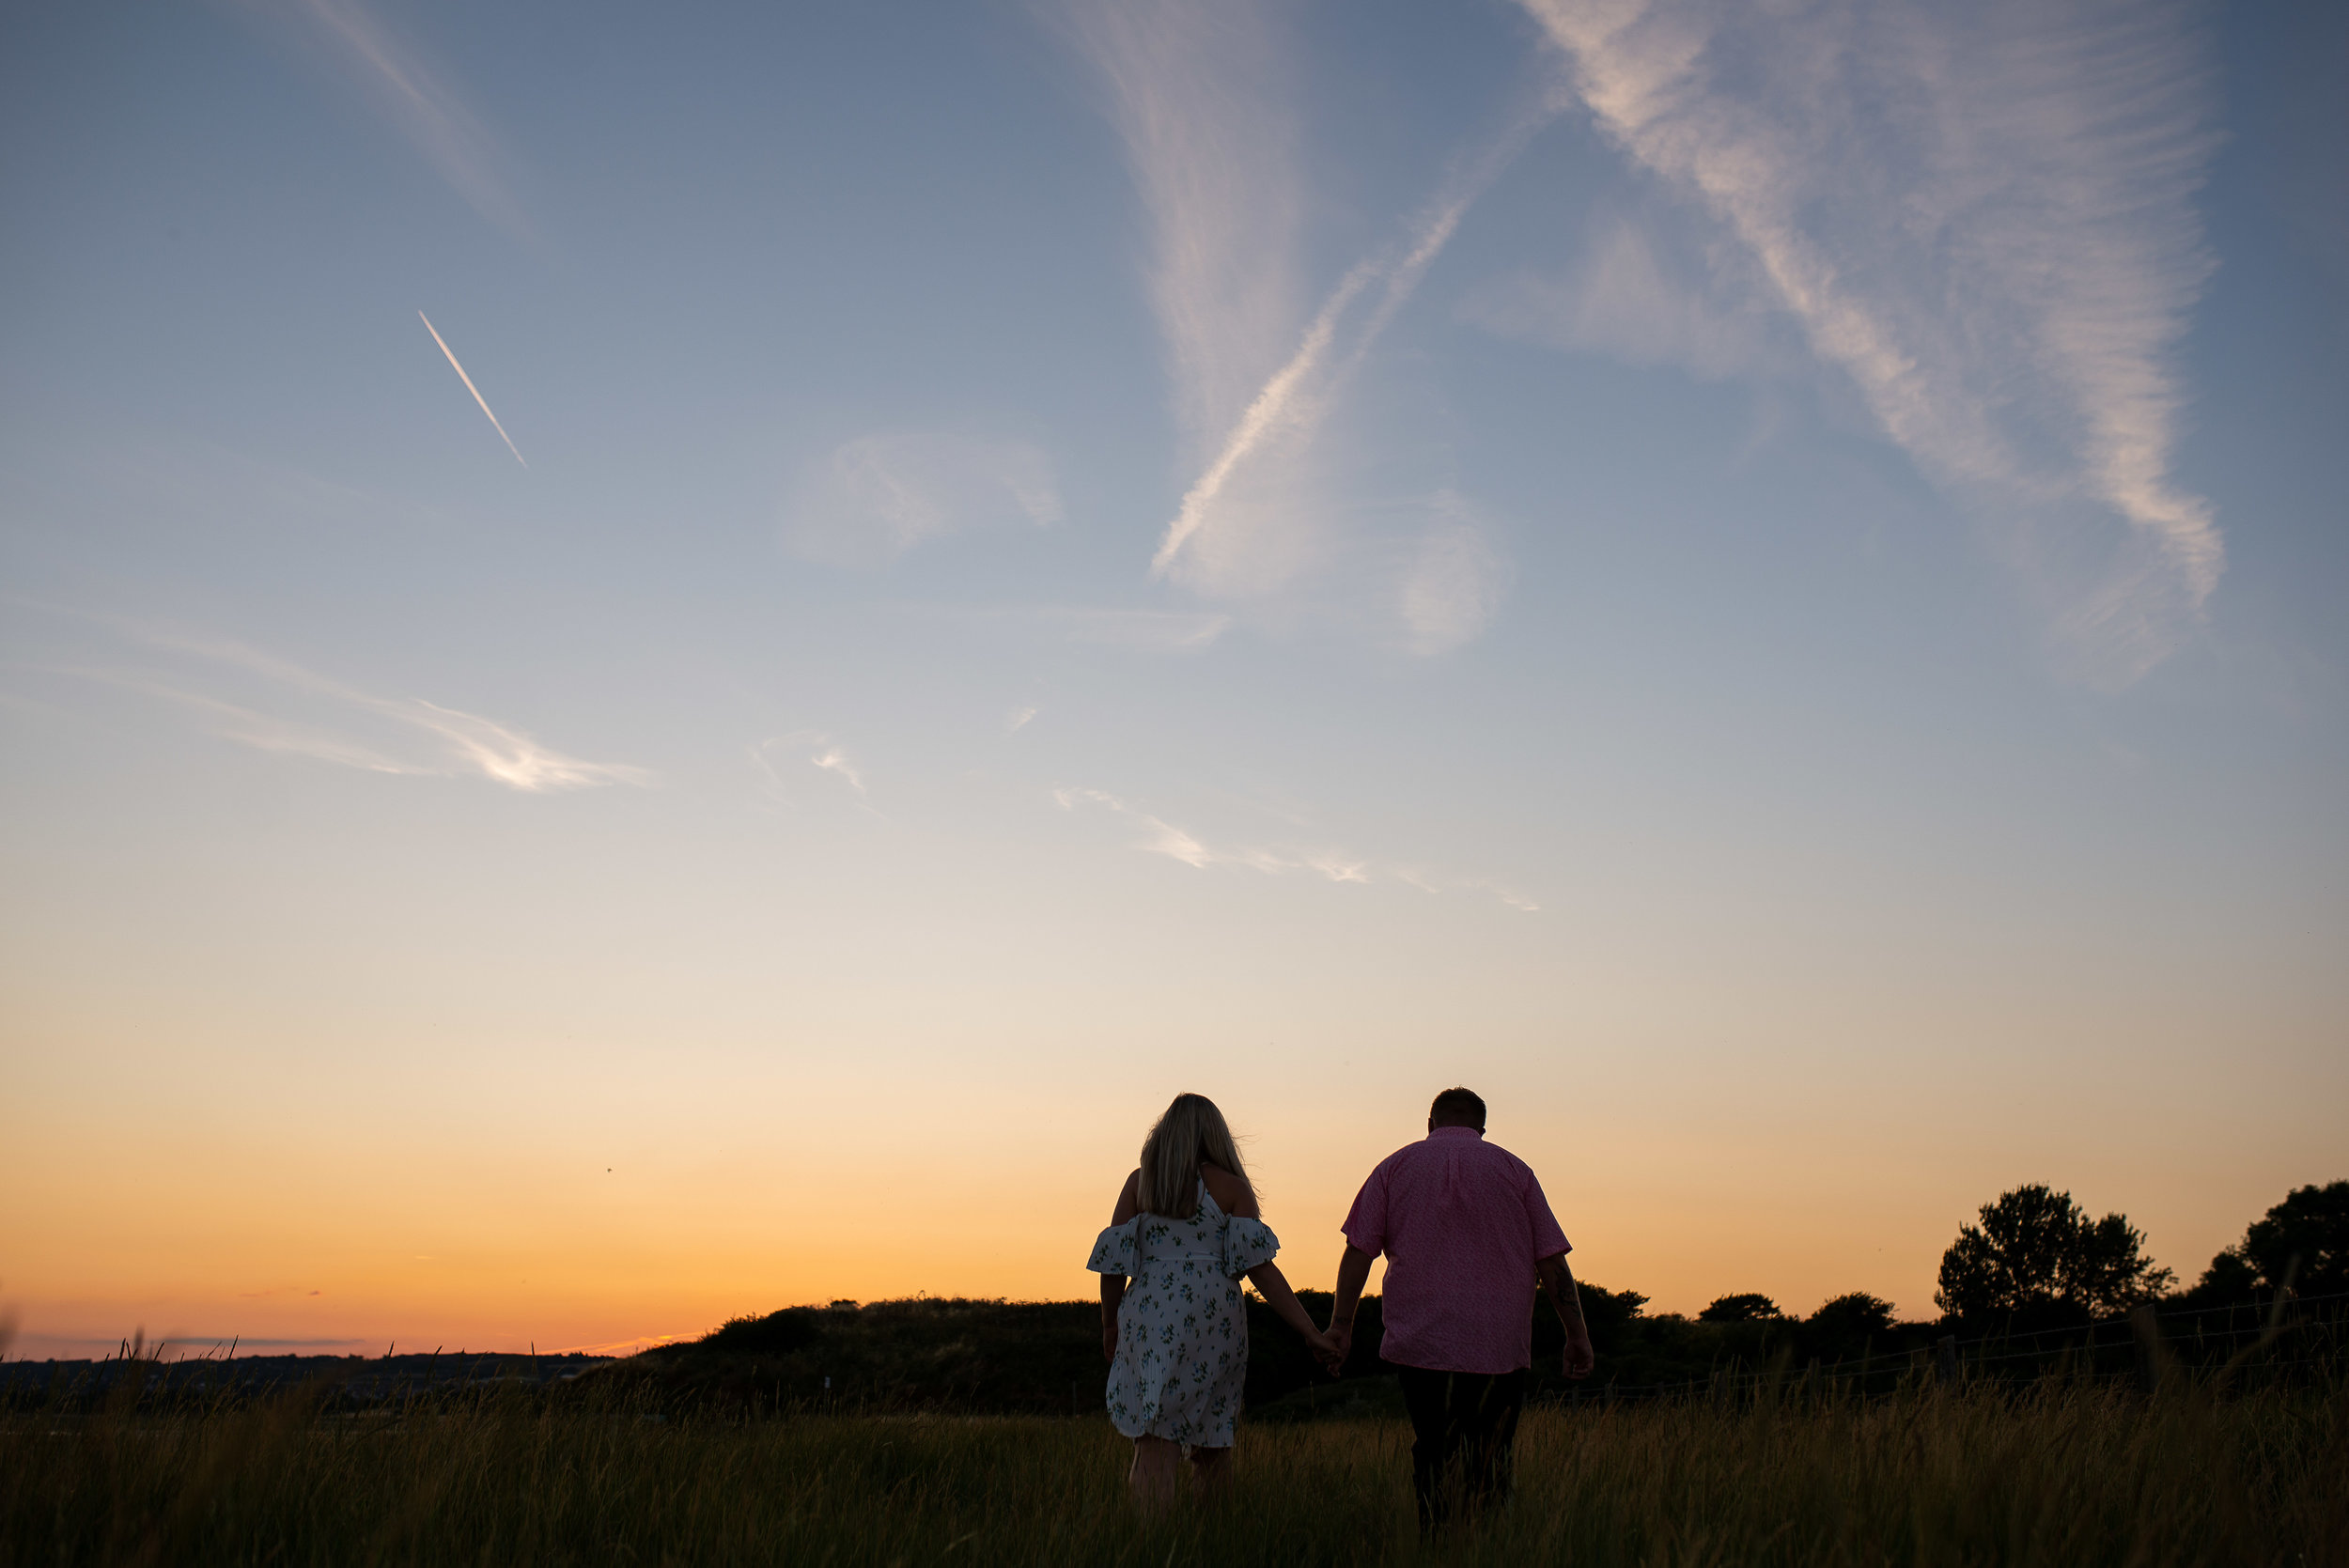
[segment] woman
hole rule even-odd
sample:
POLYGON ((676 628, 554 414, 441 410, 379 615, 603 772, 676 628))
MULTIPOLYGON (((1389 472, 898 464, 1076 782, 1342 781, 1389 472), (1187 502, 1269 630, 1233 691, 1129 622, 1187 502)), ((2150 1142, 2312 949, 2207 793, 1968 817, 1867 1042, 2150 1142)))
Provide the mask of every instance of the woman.
POLYGON ((1336 1343, 1315 1327, 1272 1258, 1280 1244, 1265 1224, 1225 1120, 1212 1102, 1200 1094, 1178 1094, 1145 1138, 1139 1169, 1124 1183, 1110 1227, 1101 1232, 1087 1266, 1101 1275, 1103 1348, 1111 1362, 1106 1406, 1117 1430, 1136 1442, 1129 1484, 1144 1507, 1162 1507, 1174 1495, 1181 1452, 1187 1449, 1200 1483, 1212 1483, 1228 1462, 1248 1362, 1248 1331, 1238 1281, 1243 1275, 1327 1365, 1337 1358, 1336 1343))

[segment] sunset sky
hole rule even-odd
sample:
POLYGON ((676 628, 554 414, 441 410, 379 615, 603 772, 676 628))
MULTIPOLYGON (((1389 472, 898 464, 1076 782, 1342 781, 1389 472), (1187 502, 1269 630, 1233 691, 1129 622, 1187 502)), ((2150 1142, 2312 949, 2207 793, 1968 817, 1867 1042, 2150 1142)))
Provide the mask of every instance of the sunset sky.
POLYGON ((1329 1288, 1353 1188, 1460 1081, 1544 1182, 1585 1278, 1682 1312, 1750 1289, 1797 1312, 1856 1289, 1926 1317, 1940 1249, 1999 1189, 2042 1180, 2131 1219, 2186 1280, 2292 1186, 2349 1176, 2349 15, 2341 7, 1681 0, 1058 0, 788 6, 93 4, 10 9, 0 32, 0 1282, 17 1356, 101 1354, 132 1333, 281 1351, 617 1346, 834 1296, 1090 1295, 1082 1263, 1151 1119, 1176 1090, 1212 1094, 1242 1135, 1293 1283, 1329 1288))

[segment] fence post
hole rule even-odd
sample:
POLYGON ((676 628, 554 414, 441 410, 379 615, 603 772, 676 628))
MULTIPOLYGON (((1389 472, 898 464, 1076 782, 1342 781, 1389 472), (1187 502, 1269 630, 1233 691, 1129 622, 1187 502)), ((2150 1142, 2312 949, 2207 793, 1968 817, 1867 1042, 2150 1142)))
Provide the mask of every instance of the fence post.
POLYGON ((2150 1396, 2157 1391, 2170 1358, 2154 1305, 2144 1304, 2134 1309, 2131 1314, 2131 1324, 2135 1336, 2138 1376, 2143 1391, 2150 1396))
POLYGON ((1937 1342, 1937 1380, 1943 1385, 1953 1385, 1958 1377, 1957 1341, 1954 1334, 1941 1336, 1937 1342))

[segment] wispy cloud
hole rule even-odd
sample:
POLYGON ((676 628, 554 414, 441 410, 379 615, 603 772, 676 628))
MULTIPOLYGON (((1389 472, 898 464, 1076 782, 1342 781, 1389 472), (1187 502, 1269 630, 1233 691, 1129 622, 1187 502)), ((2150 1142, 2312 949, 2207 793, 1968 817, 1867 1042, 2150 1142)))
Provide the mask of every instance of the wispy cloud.
POLYGON ((1022 729, 1035 718, 1039 710, 1035 706, 1021 706, 1011 710, 1005 717, 1004 727, 1005 734, 1014 734, 1022 729))
POLYGON ((1312 198, 1301 172, 1299 87, 1275 8, 1238 0, 1060 0, 1068 29, 1101 84, 1149 223, 1149 293, 1168 351, 1174 404, 1190 453, 1191 477, 1152 552, 1151 574, 1211 598, 1251 601, 1289 621, 1391 625, 1394 609, 1382 574, 1396 556, 1390 540, 1368 535, 1395 511, 1392 481, 1373 481, 1324 434, 1348 386, 1455 234, 1466 212, 1531 135, 1564 104, 1553 72, 1536 92, 1518 94, 1498 131, 1455 163, 1392 240, 1345 271, 1315 303, 1305 287, 1301 241, 1312 198))
POLYGON ((808 768, 832 776, 848 785, 860 804, 865 804, 868 792, 863 771, 845 748, 831 736, 820 731, 801 730, 766 739, 747 749, 749 757, 779 799, 790 800, 793 789, 776 765, 777 757, 794 758, 791 766, 808 768))
POLYGON ((366 99, 482 217, 518 239, 529 239, 529 226, 499 167, 505 160, 495 138, 459 99, 422 51, 397 39, 369 8, 353 0, 249 0, 248 10, 324 51, 339 74, 357 85, 366 99))
POLYGON ((1454 649, 1476 638, 1498 613, 1507 576, 1507 566, 1492 537, 1462 498, 1447 492, 1436 498, 1434 522, 1413 549, 1400 584, 1398 610, 1410 652, 1433 656, 1454 649))
POLYGON ((635 767, 586 761, 549 748, 521 730, 488 718, 417 698, 383 698, 241 644, 107 621, 151 649, 183 656, 178 668, 166 674, 84 665, 51 665, 56 673, 94 680, 175 703, 196 716, 212 734, 257 749, 379 773, 450 776, 475 774, 521 792, 544 793, 622 784, 643 786, 655 782, 652 773, 635 767), (364 739, 335 726, 284 715, 203 689, 205 668, 240 672, 257 680, 260 694, 309 698, 344 721, 373 722, 380 738, 364 739), (397 741, 427 739, 430 754, 419 755, 397 741))
POLYGON ((434 768, 397 759, 337 732, 277 717, 148 676, 95 667, 57 666, 56 671, 179 704, 200 716, 213 734, 262 751, 303 757, 364 770, 398 774, 428 774, 434 768))
POLYGON ((2170 467, 2185 393, 2170 357, 2211 266, 2192 203, 2214 146, 2202 50, 2183 5, 1977 7, 1937 11, 1834 0, 1789 15, 1708 0, 1520 1, 1568 59, 1577 89, 1605 133, 1640 164, 1697 201, 1741 248, 1757 290, 1798 323, 1813 353, 1848 375, 1881 428, 1936 478, 2060 519, 2071 505, 2093 505, 2126 530, 2097 582, 2073 592, 2067 628, 2115 678, 2129 679, 2164 657, 2199 616, 2224 567, 2211 505, 2176 484, 2170 467))
POLYGON ((1299 127, 1292 106, 1298 97, 1273 8, 1251 0, 1066 0, 1051 8, 1104 88, 1106 111, 1120 133, 1151 231, 1148 289, 1171 358, 1178 418, 1197 451, 1212 452, 1280 363, 1296 331, 1303 293, 1298 258, 1307 202, 1299 167, 1299 127))
POLYGON ((1492 281, 1470 293, 1459 309, 1464 321, 1491 333, 1564 349, 1605 355, 1637 366, 1671 366, 1707 380, 1774 374, 1781 357, 1766 332, 1766 314, 1744 298, 1728 297, 1710 276, 1694 276, 1645 224, 1618 216, 1599 225, 1578 264, 1561 276, 1521 272, 1492 281))
POLYGON ((519 462, 527 470, 528 466, 467 372, 424 312, 419 310, 419 318, 482 411, 519 462))
POLYGON ((1052 799, 1063 811, 1071 811, 1081 804, 1104 808, 1143 829, 1143 836, 1132 846, 1142 851, 1164 856, 1201 870, 1221 861, 1243 863, 1235 857, 1217 855, 1188 832, 1107 792, 1082 787, 1054 789, 1052 799))
POLYGON ((842 444, 802 479, 786 508, 786 545, 801 556, 849 566, 885 566, 925 541, 967 529, 1009 523, 1046 527, 1062 520, 1062 505, 1049 457, 1032 444, 937 432, 871 434, 842 444))
MULTIPOLYGON (((1161 856, 1201 871, 1225 865, 1269 875, 1305 871, 1333 883, 1362 885, 1392 881, 1435 893, 1442 890, 1420 869, 1378 863, 1346 851, 1326 847, 1301 847, 1289 844, 1214 846, 1189 830, 1115 794, 1088 787, 1055 788, 1050 798, 1061 810, 1072 812, 1081 807, 1102 810, 1133 825, 1141 834, 1129 846, 1139 852, 1161 856)), ((1532 912, 1540 908, 1533 901, 1485 880, 1458 884, 1489 893, 1510 907, 1532 912)))
POLYGON ((855 766, 839 747, 829 743, 824 745, 809 758, 810 765, 819 769, 832 772, 844 779, 861 797, 866 793, 863 777, 855 766))
POLYGON ((387 705, 382 710, 434 733, 486 776, 521 791, 540 792, 588 787, 615 783, 650 784, 652 776, 643 768, 588 762, 553 752, 519 731, 487 719, 413 698, 407 705, 387 705))
POLYGON ((1224 499, 1243 469, 1292 445, 1309 442, 1346 380, 1357 371, 1455 232, 1468 209, 1558 106, 1544 97, 1528 102, 1481 151, 1458 164, 1410 225, 1403 242, 1349 269, 1309 322, 1294 351, 1261 386, 1185 496, 1153 559, 1153 572, 1168 576, 1190 557, 1190 582, 1223 591, 1257 591, 1268 586, 1260 566, 1294 560, 1293 549, 1265 550, 1244 536, 1280 525, 1281 509, 1223 507, 1224 499))

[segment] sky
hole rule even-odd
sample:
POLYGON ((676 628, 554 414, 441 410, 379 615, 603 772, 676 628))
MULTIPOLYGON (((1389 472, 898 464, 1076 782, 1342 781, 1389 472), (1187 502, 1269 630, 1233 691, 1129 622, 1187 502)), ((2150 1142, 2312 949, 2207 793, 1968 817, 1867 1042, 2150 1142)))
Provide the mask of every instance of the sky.
POLYGON ((1677 1312, 1752 1290, 1797 1312, 1859 1289, 1928 1317, 1940 1250, 1999 1190, 2043 1181, 2130 1219, 2186 1280, 2292 1187, 2349 1174, 2349 112, 2337 89, 2349 16, 2334 6, 1675 0, 1019 0, 800 7, 94 2, 8 10, 0 67, 0 1294, 16 1356, 103 1354, 124 1338, 317 1351, 634 1346, 792 1303, 915 1295, 1069 1298, 1146 1127, 1176 1091, 1211 1094, 1238 1131, 1293 1283, 1329 1288, 1352 1191, 1454 1082, 1486 1095, 1492 1137, 1535 1168, 1589 1280, 1677 1312))

